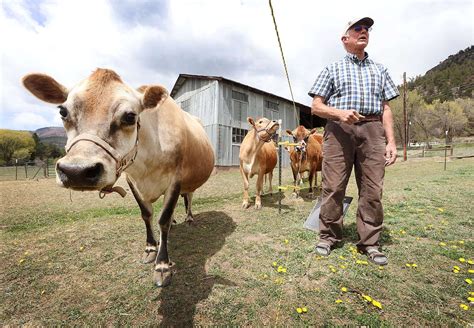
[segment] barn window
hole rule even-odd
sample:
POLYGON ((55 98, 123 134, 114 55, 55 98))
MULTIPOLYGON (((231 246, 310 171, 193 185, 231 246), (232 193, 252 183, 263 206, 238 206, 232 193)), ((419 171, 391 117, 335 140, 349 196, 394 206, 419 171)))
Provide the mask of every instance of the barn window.
POLYGON ((233 100, 233 104, 232 117, 234 123, 242 122, 246 122, 247 118, 248 110, 248 103, 240 102, 242 101, 233 100))
POLYGON ((232 143, 240 144, 243 140, 248 131, 249 130, 238 128, 232 128, 232 143))
POLYGON ((239 91, 232 90, 232 97, 233 99, 248 103, 248 95, 244 93, 238 92, 239 91))
POLYGON ((268 109, 275 110, 273 111, 278 111, 279 109, 279 105, 278 103, 267 100, 264 100, 264 107, 268 109))
POLYGON ((188 99, 181 102, 181 107, 184 111, 189 112, 190 107, 191 103, 191 99, 189 97, 188 99))

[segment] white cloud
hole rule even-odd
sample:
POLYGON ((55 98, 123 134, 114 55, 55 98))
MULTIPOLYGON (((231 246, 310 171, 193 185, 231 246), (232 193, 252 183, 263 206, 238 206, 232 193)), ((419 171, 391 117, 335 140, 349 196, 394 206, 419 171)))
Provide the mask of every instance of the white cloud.
MULTIPOLYGON (((116 70, 126 82, 133 86, 149 83, 160 83, 171 89, 179 73, 218 75, 286 97, 290 97, 271 16, 267 1, 241 0, 164 1, 100 0, 46 0, 33 2, 26 0, 7 1, 3 3, 0 15, 2 33, 0 42, 2 49, 1 76, 1 107, 0 128, 31 129, 60 124, 54 107, 37 100, 22 87, 19 81, 24 74, 35 71, 48 73, 66 86, 71 86, 88 76, 96 67, 106 67, 116 70)), ((311 100, 306 94, 320 70, 345 54, 339 40, 343 24, 353 16, 368 15, 374 18, 375 24, 367 51, 376 60, 388 67, 396 83, 400 83, 404 70, 410 76, 422 74, 450 55, 473 44, 472 4, 470 0, 401 1, 391 2, 370 0, 363 3, 346 0, 325 2, 306 0, 292 1, 272 0, 288 66, 296 101, 309 104, 311 100)))

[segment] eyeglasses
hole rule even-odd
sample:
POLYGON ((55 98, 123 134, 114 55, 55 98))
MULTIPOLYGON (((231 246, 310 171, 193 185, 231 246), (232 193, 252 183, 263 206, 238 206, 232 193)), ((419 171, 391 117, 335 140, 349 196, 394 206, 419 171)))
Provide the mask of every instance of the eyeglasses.
POLYGON ((364 29, 368 32, 370 32, 372 29, 372 27, 370 27, 363 25, 357 25, 352 28, 355 32, 360 32, 364 29))

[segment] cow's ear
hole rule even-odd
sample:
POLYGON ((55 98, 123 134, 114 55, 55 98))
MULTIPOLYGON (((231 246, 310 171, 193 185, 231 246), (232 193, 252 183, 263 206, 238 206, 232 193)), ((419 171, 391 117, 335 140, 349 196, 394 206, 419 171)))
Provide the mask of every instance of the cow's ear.
POLYGON ((254 127, 255 127, 255 123, 253 118, 251 117, 247 117, 247 120, 250 125, 254 127))
POLYGON ((144 91, 143 100, 143 109, 159 107, 168 97, 169 95, 168 91, 162 86, 157 85, 153 86, 147 86, 144 91))
POLYGON ((317 128, 313 128, 312 130, 311 128, 310 134, 313 134, 317 132, 317 128))
POLYGON ((148 89, 148 85, 143 85, 141 86, 136 89, 138 92, 143 94, 145 91, 147 87, 148 89))
POLYGON ((289 136, 293 136, 293 134, 291 130, 287 129, 286 132, 289 136))
POLYGON ((67 99, 68 92, 67 89, 51 77, 47 75, 43 74, 28 74, 22 78, 22 83, 26 89, 30 91, 33 95, 42 100, 49 103, 58 104, 64 103, 67 99))

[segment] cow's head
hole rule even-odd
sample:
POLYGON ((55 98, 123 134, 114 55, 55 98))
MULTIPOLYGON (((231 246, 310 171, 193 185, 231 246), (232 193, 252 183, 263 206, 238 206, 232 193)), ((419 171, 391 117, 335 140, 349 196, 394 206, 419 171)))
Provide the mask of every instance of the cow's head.
POLYGON ((305 152, 306 150, 306 146, 308 142, 310 135, 316 131, 317 129, 315 128, 311 130, 306 129, 304 126, 300 125, 292 131, 288 129, 286 131, 288 135, 293 137, 293 141, 299 145, 295 146, 295 148, 296 152, 305 152))
POLYGON ((246 119, 256 132, 257 138, 261 141, 267 142, 271 141, 273 137, 279 128, 279 123, 274 120, 270 120, 264 117, 259 118, 255 121, 251 116, 246 119))
POLYGON ((25 76, 22 81, 24 86, 34 95, 43 101, 57 105, 67 136, 66 155, 57 161, 56 168, 57 181, 60 186, 77 190, 107 190, 111 188, 124 169, 132 164, 137 152, 139 140, 139 115, 143 110, 156 107, 162 104, 168 96, 167 90, 160 86, 147 86, 138 91, 123 83, 121 79, 115 72, 105 69, 96 69, 89 77, 70 89, 63 86, 48 75, 40 74, 30 74, 25 76))

